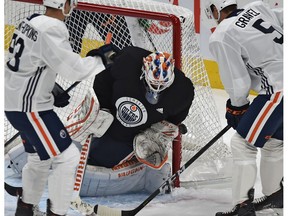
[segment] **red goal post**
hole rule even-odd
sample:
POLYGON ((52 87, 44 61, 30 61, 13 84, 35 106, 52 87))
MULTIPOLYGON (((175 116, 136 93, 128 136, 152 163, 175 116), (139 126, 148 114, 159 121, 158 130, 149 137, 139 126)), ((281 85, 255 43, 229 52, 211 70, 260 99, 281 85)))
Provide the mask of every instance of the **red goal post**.
MULTIPOLYGON (((104 37, 109 31, 113 31, 112 43, 121 48, 130 44, 141 46, 146 49, 163 51, 171 53, 175 59, 176 67, 180 68, 194 83, 196 94, 188 116, 184 123, 188 129, 188 134, 178 137, 174 143, 170 158, 173 156, 172 166, 175 173, 180 167, 181 162, 185 162, 191 157, 220 131, 221 125, 209 81, 199 47, 197 36, 195 32, 194 17, 193 13, 189 10, 185 8, 173 5, 147 0, 83 0, 78 2, 78 6, 74 14, 66 23, 70 33, 71 44, 74 50, 83 56, 91 49, 104 44, 104 37), (132 35, 137 31, 137 37, 132 35), (81 26, 88 21, 87 25, 81 26), (112 28, 108 28, 109 24, 112 28)), ((230 157, 230 152, 227 146, 223 142, 223 140, 218 140, 219 144, 214 145, 198 162, 184 173, 181 182, 192 181, 202 181, 226 178, 228 176, 225 170, 227 161, 230 157), (208 169, 210 173, 207 175, 208 169)), ((41 4, 43 0, 5 0, 5 49, 8 48, 10 39, 15 26, 24 18, 34 13, 43 13, 45 9, 41 4)), ((56 111, 63 120, 71 111, 83 98, 88 88, 93 83, 90 79, 81 83, 70 93, 72 100, 69 106, 63 109, 56 109, 56 111)), ((4 133, 6 142, 16 133, 11 126, 9 122, 5 121, 4 133)), ((72 83, 60 78, 56 81, 62 85, 64 89, 70 86, 72 83)), ((174 183, 178 186, 179 182, 174 183)))

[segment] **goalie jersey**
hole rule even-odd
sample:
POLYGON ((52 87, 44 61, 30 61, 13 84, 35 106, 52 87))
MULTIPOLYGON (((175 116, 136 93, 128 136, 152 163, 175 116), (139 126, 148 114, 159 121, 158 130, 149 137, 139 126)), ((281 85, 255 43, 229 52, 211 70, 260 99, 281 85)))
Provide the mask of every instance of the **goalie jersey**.
POLYGON ((114 117, 114 121, 105 134, 116 140, 131 142, 131 147, 135 135, 151 126, 153 124, 165 120, 177 125, 183 121, 187 116, 194 97, 194 88, 190 79, 186 77, 183 72, 175 68, 175 79, 172 85, 161 93, 159 100, 157 104, 150 104, 145 97, 146 90, 145 88, 144 81, 139 79, 142 73, 143 58, 149 55, 151 52, 138 47, 125 47, 116 58, 115 62, 112 66, 96 76, 95 78, 93 87, 98 98, 101 108, 105 108, 110 110, 114 117))
POLYGON ((243 9, 239 9, 231 14, 219 24, 214 32, 210 37, 209 46, 211 53, 219 64, 220 76, 225 89, 229 95, 233 106, 242 106, 248 103, 247 97, 249 94, 250 89, 252 89, 260 94, 265 94, 269 95, 283 90, 283 9, 274 9, 272 10, 261 1, 257 1, 247 5, 243 9))

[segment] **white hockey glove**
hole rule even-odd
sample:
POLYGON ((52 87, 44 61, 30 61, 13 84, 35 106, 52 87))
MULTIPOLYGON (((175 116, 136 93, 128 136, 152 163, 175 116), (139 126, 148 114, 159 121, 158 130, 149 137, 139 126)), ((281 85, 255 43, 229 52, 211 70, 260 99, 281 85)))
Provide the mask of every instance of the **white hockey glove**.
POLYGON ((174 138, 177 137, 179 131, 178 126, 175 125, 166 121, 162 121, 154 124, 149 128, 135 136, 133 143, 134 152, 138 160, 143 163, 155 169, 160 169, 168 159, 168 152, 172 145, 174 138))
POLYGON ((91 134, 97 137, 101 137, 107 130, 110 126, 114 119, 111 113, 103 110, 99 110, 99 103, 97 98, 93 89, 91 88, 88 92, 84 99, 81 103, 67 118, 66 124, 66 128, 68 132, 72 139, 78 142, 81 142, 87 138, 91 134))

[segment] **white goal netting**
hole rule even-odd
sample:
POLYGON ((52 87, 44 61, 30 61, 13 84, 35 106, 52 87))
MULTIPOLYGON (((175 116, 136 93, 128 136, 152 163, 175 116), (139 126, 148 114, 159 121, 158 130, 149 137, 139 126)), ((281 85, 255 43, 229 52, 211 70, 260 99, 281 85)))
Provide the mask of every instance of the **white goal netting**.
MULTIPOLYGON (((195 87, 195 98, 188 117, 184 122, 188 129, 188 133, 182 136, 181 149, 179 153, 174 154, 174 161, 183 163, 192 157, 200 148, 211 140, 221 129, 220 121, 207 74, 200 51, 194 28, 194 20, 193 13, 186 8, 149 0, 81 0, 77 8, 66 22, 70 35, 70 39, 73 50, 83 56, 90 50, 98 47, 103 44, 107 35, 112 34, 112 43, 121 49, 126 46, 132 45, 139 46, 151 51, 156 50, 172 53, 176 61, 176 66, 182 70, 192 81, 195 87)), ((230 177, 227 173, 226 166, 230 156, 230 151, 221 138, 217 143, 212 146, 207 152, 196 161, 192 167, 181 176, 181 181, 202 181, 212 179, 220 179, 230 177)), ((5 50, 7 50, 15 27, 22 19, 34 13, 42 13, 46 10, 41 4, 41 0, 25 0, 19 1, 5 0, 5 50)), ((82 81, 75 89, 70 92, 72 100, 69 106, 62 109, 55 109, 61 118, 65 118, 78 103, 82 100, 86 93, 88 87, 92 85, 92 80, 82 81)), ((8 141, 17 133, 5 119, 4 132, 4 139, 5 143, 8 141)), ((56 81, 62 85, 64 89, 68 88, 72 83, 60 78, 56 81)), ((175 146, 179 144, 175 142, 175 146)))

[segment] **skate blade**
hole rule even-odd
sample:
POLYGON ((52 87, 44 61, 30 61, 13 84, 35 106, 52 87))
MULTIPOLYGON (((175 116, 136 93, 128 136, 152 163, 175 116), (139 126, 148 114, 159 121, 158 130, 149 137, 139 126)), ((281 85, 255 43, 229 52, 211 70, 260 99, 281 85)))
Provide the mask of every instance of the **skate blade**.
POLYGON ((283 209, 277 208, 273 208, 275 209, 266 209, 258 211, 256 213, 257 216, 283 216, 283 209))

